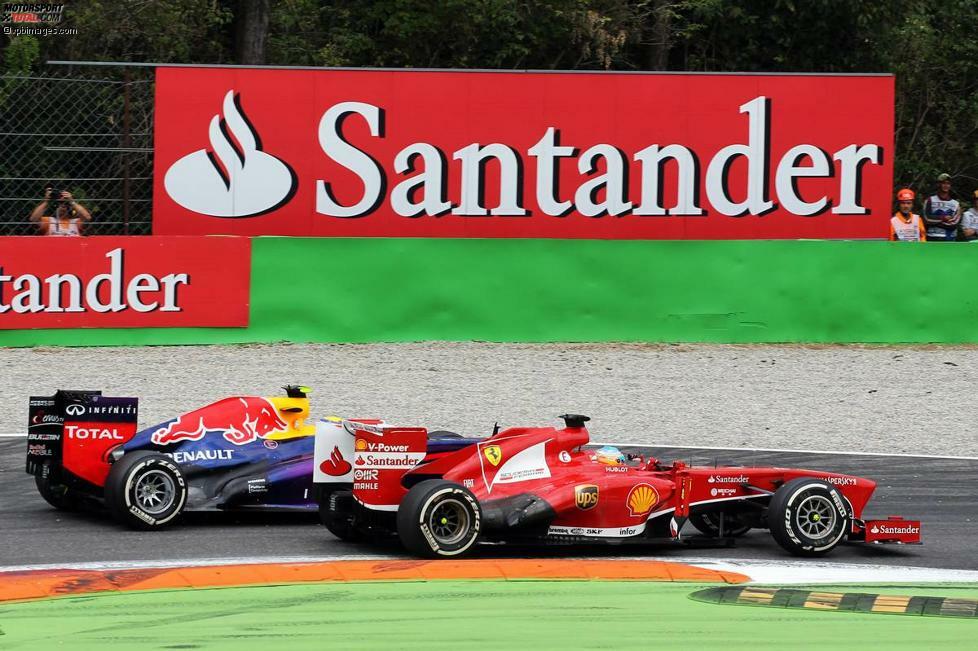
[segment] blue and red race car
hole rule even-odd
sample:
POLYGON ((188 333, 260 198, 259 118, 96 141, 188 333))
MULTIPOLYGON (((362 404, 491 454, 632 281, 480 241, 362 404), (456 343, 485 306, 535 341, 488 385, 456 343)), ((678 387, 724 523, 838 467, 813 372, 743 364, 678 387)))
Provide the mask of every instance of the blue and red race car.
MULTIPOLYGON (((97 391, 58 391, 52 396, 30 397, 26 472, 34 475, 38 491, 47 502, 61 510, 76 510, 86 502, 102 501, 118 521, 134 528, 155 529, 172 524, 182 512, 217 510, 288 510, 315 511, 319 508, 312 477, 316 428, 332 428, 343 419, 332 417, 309 424, 309 388, 287 385, 284 397, 231 396, 164 422, 137 431, 138 398, 108 397, 97 391)), ((432 433, 434 439, 458 435, 432 433)))

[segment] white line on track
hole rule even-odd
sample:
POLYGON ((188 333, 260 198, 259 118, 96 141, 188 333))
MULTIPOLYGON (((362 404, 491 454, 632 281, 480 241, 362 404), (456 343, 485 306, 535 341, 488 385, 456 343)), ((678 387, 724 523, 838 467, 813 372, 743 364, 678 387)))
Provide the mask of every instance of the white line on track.
POLYGON ((880 453, 861 451, 839 451, 761 448, 743 447, 716 447, 686 444, 676 444, 658 443, 654 444, 644 443, 608 443, 594 442, 588 445, 593 446, 639 447, 654 448, 676 448, 702 450, 752 452, 764 452, 787 453, 859 456, 941 459, 978 461, 978 456, 959 456, 895 453, 880 453))
POLYGON ((27 434, 25 433, 0 433, 0 438, 26 438, 27 434))

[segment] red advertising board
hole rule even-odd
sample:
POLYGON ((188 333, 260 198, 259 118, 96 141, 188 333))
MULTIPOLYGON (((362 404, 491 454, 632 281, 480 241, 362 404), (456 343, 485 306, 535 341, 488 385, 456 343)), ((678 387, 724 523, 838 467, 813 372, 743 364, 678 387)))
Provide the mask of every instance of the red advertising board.
POLYGON ((166 327, 243 327, 248 325, 251 247, 249 238, 223 237, 98 237, 88 238, 0 237, 0 329, 51 328, 166 327))
POLYGON ((514 237, 647 239, 885 238, 891 209, 894 85, 893 76, 662 74, 374 70, 293 70, 165 67, 157 70, 155 144, 154 232, 160 234, 207 234, 411 237, 514 237))

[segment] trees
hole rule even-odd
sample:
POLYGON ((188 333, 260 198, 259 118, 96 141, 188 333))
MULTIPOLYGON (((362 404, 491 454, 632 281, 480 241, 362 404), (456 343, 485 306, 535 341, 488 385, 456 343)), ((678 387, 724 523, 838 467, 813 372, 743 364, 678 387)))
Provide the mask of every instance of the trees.
POLYGON ((336 0, 325 4, 316 0, 155 0, 92 1, 67 5, 64 23, 79 28, 78 36, 51 38, 24 36, 3 40, 2 70, 23 73, 49 59, 221 63, 264 63, 278 65, 479 68, 817 72, 889 72, 897 75, 895 183, 921 188, 940 170, 978 185, 978 90, 978 0, 894 0, 884 3, 837 0, 494 0, 336 0))

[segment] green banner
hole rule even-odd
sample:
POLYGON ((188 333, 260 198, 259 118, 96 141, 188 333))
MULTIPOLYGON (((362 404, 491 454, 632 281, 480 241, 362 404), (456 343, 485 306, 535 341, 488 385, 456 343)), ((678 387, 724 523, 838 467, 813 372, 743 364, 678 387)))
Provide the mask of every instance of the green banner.
POLYGON ((978 248, 967 244, 911 244, 874 241, 665 241, 486 239, 286 238, 266 237, 253 240, 250 326, 246 328, 207 328, 0 331, 0 345, 112 345, 265 342, 388 342, 433 340, 523 342, 657 342, 978 343, 978 297, 970 293, 972 276, 978 269, 978 248))

